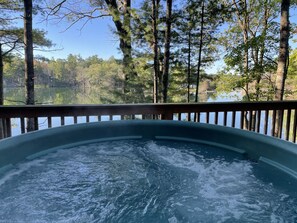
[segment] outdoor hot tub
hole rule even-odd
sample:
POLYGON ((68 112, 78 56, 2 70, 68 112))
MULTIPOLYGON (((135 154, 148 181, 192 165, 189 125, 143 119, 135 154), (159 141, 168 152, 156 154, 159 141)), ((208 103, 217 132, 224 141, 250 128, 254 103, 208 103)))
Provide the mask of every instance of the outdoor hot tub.
POLYGON ((0 222, 206 222, 297 222, 297 145, 289 142, 251 132, 226 127, 204 124, 175 121, 162 121, 135 120, 131 121, 112 121, 72 125, 33 132, 0 141, 0 222))

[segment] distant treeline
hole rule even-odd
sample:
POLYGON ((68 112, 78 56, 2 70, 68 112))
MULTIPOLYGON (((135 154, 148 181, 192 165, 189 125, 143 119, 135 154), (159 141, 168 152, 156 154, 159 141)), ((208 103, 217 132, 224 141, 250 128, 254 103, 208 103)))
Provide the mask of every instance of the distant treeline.
MULTIPOLYGON (((79 88, 85 91, 92 88, 96 88, 96 90, 124 97, 123 87, 125 83, 125 77, 122 69, 123 65, 122 60, 116 59, 112 57, 106 60, 102 59, 97 56, 91 56, 85 59, 78 55, 74 55, 70 54, 66 59, 50 59, 42 57, 38 57, 34 59, 35 77, 35 82, 36 86, 49 87, 68 87, 79 88)), ((20 57, 12 57, 10 60, 4 63, 4 82, 5 87, 21 87, 25 86, 24 69, 24 60, 20 57)), ((171 102, 177 102, 186 101, 187 93, 187 77, 182 68, 176 65, 172 72, 171 83, 169 90, 169 94, 172 98, 171 102)), ((142 86, 143 95, 138 97, 143 97, 144 101, 151 102, 153 95, 152 89, 153 83, 151 76, 153 72, 151 67, 141 63, 141 59, 139 59, 137 68, 138 72, 138 76, 133 81, 135 86, 142 86)), ((200 92, 204 92, 215 89, 215 87, 212 76, 203 74, 202 79, 200 92)), ((195 85, 195 75, 191 81, 192 95, 194 95, 195 85)))

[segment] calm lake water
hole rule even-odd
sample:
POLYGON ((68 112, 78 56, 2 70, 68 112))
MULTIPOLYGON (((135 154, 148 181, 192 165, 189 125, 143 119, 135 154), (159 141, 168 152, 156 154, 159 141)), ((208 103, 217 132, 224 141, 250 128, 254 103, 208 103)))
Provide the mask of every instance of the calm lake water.
MULTIPOLYGON (((36 104, 56 104, 54 105, 63 104, 100 104, 123 103, 121 99, 107 92, 101 91, 94 89, 89 89, 88 91, 84 91, 76 88, 40 88, 40 87, 35 89, 35 96, 36 104)), ((4 91, 4 99, 5 105, 25 105, 25 92, 24 88, 5 88, 4 91)), ((230 94, 226 94, 216 95, 214 93, 202 94, 199 95, 199 102, 211 102, 232 101, 236 101, 241 100, 241 96, 240 92, 234 92, 230 94)))

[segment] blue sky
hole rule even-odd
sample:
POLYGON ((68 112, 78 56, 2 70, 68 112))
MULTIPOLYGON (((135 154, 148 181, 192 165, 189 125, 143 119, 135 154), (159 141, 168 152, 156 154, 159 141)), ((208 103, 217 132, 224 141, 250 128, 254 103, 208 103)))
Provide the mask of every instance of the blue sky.
MULTIPOLYGON (((47 31, 47 36, 55 45, 50 52, 35 51, 35 55, 41 55, 50 58, 66 58, 70 54, 80 55, 84 58, 94 55, 98 55, 99 58, 107 59, 113 56, 120 59, 122 55, 118 48, 119 42, 117 37, 113 34, 112 30, 114 27, 112 20, 106 17, 93 20, 89 22, 83 27, 83 21, 78 23, 66 30, 66 29, 71 24, 65 20, 59 23, 52 21, 47 22, 40 20, 42 19, 35 16, 33 28, 39 28, 47 31)), ((209 70, 209 72, 215 72, 220 67, 222 67, 222 61, 218 61, 209 70)), ((297 23, 296 9, 290 10, 291 17, 290 19, 292 23, 297 23)), ((296 48, 296 43, 290 45, 293 49, 296 48)))
POLYGON ((48 22, 41 22, 41 20, 37 18, 34 22, 33 28, 38 28, 47 31, 46 37, 52 41, 56 45, 50 49, 50 52, 35 51, 35 55, 41 55, 45 56, 49 58, 66 58, 70 54, 80 55, 84 58, 94 55, 98 55, 99 58, 107 59, 112 56, 118 58, 122 57, 118 48, 119 43, 117 37, 113 34, 112 29, 113 24, 110 18, 104 18, 96 20, 91 21, 83 27, 83 22, 78 23, 66 30, 65 29, 71 24, 63 20, 61 23, 56 23, 52 21, 48 22))

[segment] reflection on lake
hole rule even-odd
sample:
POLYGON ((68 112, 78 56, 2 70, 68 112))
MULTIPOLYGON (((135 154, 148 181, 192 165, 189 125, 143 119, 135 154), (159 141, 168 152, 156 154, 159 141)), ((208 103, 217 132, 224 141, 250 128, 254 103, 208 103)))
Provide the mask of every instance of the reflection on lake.
MULTIPOLYGON (((102 99, 105 95, 100 92, 93 90, 89 90, 86 92, 81 91, 75 88, 35 88, 35 98, 36 104, 94 104, 101 104, 103 103, 102 99)), ((25 88, 8 88, 4 90, 5 105, 21 105, 25 104, 25 88)))
MULTIPOLYGON (((35 88, 35 98, 36 104, 52 104, 56 105, 63 104, 106 104, 123 103, 123 100, 118 96, 114 94, 109 93, 108 91, 104 91, 94 88, 89 89, 85 91, 77 88, 71 88, 67 87, 61 88, 43 88, 35 88)), ((4 91, 4 99, 5 105, 25 105, 25 88, 5 88, 4 91)), ((232 101, 236 101, 241 100, 241 96, 239 92, 232 92, 234 93, 227 94, 215 95, 214 93, 202 94, 199 95, 199 102, 213 102, 232 101)), ((149 103, 149 101, 146 102, 149 103)))

